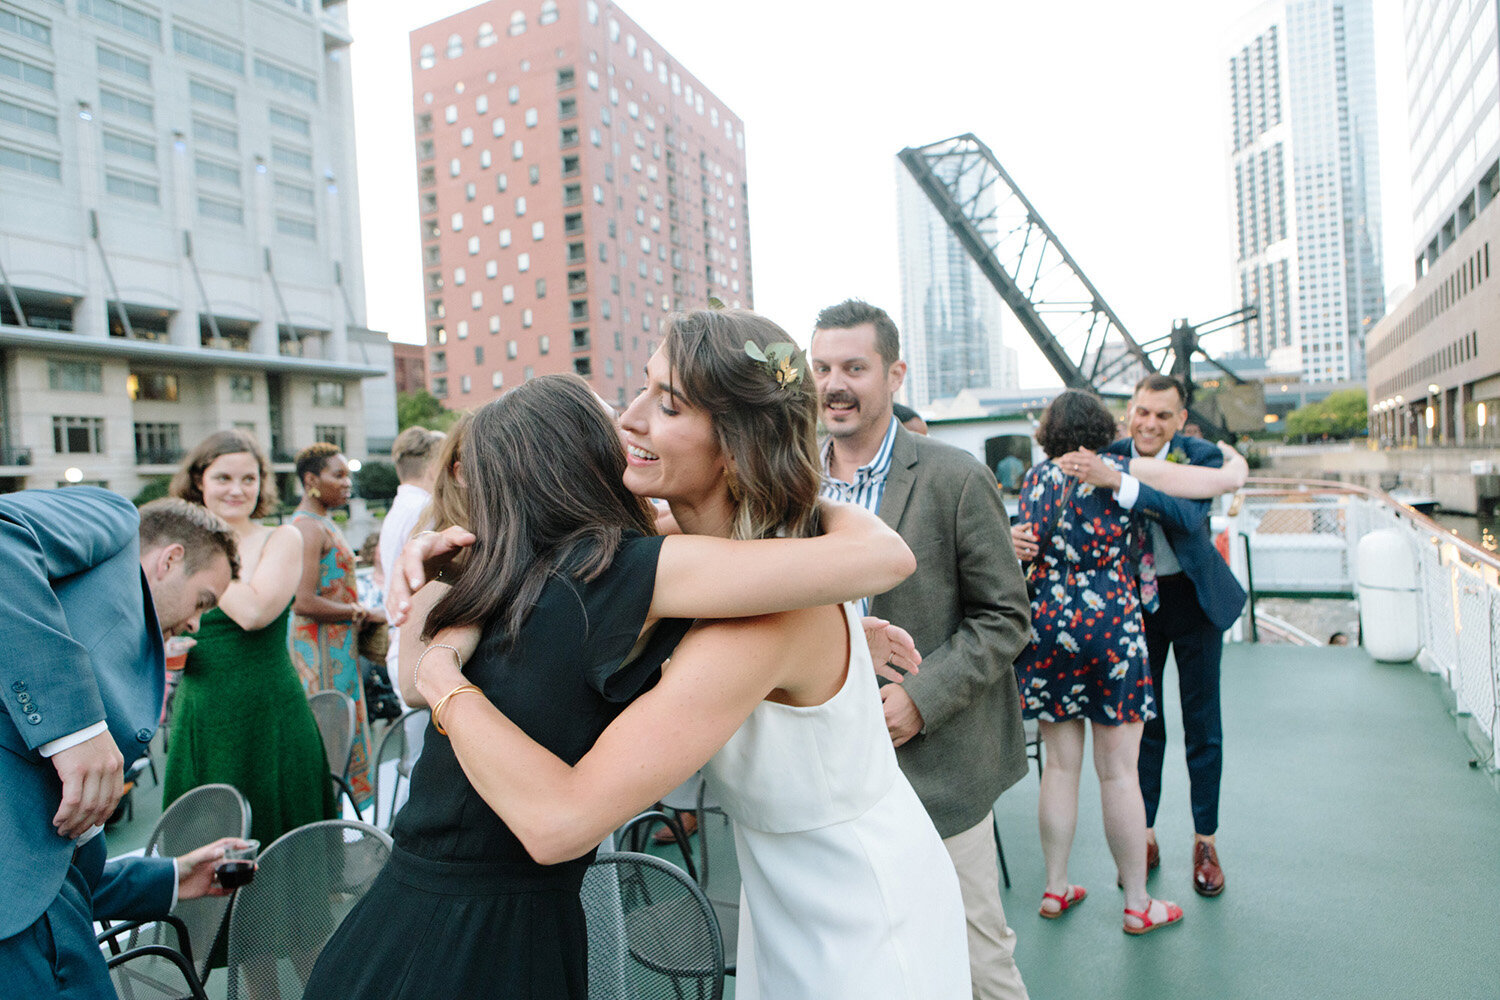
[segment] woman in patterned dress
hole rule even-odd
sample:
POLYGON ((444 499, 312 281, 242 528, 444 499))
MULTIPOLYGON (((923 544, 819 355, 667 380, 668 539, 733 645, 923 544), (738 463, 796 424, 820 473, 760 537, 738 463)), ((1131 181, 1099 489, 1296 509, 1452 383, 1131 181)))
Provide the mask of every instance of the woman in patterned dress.
POLYGON ((303 450, 296 458, 296 474, 304 493, 291 522, 301 532, 303 543, 302 575, 292 608, 294 613, 291 640, 291 655, 307 695, 330 689, 342 691, 355 702, 355 739, 347 771, 357 809, 364 809, 372 799, 371 760, 365 699, 357 652, 358 629, 371 612, 357 600, 354 553, 328 512, 347 504, 352 490, 347 460, 333 444, 317 443, 303 450))
POLYGON ((1091 723, 1106 835, 1125 890, 1125 932, 1137 934, 1182 920, 1182 909, 1171 902, 1151 899, 1146 890, 1146 826, 1136 764, 1144 722, 1156 714, 1137 580, 1139 541, 1132 515, 1113 495, 1069 475, 1086 463, 1101 461, 1175 496, 1205 498, 1236 488, 1244 482, 1246 462, 1226 444, 1224 469, 1194 467, 1161 460, 1100 455, 1115 435, 1115 419, 1095 396, 1070 389, 1053 400, 1042 417, 1036 437, 1049 459, 1031 468, 1021 486, 1021 518, 1039 537, 1039 555, 1031 564, 1033 640, 1015 663, 1025 718, 1037 720, 1047 752, 1039 803, 1039 824, 1048 876, 1040 914, 1053 919, 1084 898, 1086 890, 1067 881, 1067 863, 1076 824, 1078 791, 1085 740, 1084 719, 1091 723))

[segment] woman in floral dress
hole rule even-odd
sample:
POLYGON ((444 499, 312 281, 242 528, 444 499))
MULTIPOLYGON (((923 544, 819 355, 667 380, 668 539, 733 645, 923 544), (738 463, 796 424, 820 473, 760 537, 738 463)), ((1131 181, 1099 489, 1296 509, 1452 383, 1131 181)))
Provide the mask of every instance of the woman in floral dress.
POLYGON ((363 810, 372 799, 371 760, 365 699, 357 649, 358 629, 371 612, 357 600, 354 553, 328 513, 347 504, 352 490, 348 463, 335 445, 320 442, 303 450, 296 458, 296 473, 304 493, 291 523, 301 532, 303 541, 303 570, 292 608, 294 613, 291 637, 292 659, 308 695, 331 688, 345 693, 355 702, 355 739, 348 766, 348 780, 358 809, 363 810))
POLYGON ((1039 554, 1031 566, 1033 640, 1016 662, 1024 717, 1037 720, 1047 754, 1039 802, 1039 825, 1048 875, 1040 915, 1054 919, 1085 898, 1085 889, 1067 882, 1067 863, 1076 824, 1078 791, 1085 740, 1084 719, 1091 723, 1106 835, 1125 890, 1125 931, 1137 934, 1181 920, 1182 910, 1173 903, 1149 898, 1145 885, 1146 826, 1136 763, 1144 722, 1156 714, 1137 578, 1139 536, 1131 512, 1119 505, 1113 492, 1077 480, 1064 471, 1098 460, 1172 495, 1202 498, 1236 488, 1243 482, 1245 461, 1227 445, 1224 469, 1194 467, 1161 460, 1098 455, 1115 436, 1115 419, 1094 395, 1072 390, 1060 394, 1045 411, 1035 436, 1049 459, 1030 469, 1021 486, 1021 519, 1040 537, 1039 554))

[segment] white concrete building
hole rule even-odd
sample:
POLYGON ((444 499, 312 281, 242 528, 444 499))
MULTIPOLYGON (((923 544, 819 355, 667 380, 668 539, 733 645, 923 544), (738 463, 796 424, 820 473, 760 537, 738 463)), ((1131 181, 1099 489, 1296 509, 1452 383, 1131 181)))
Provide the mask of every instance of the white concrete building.
POLYGON ((47 486, 80 479, 131 494, 145 478, 172 469, 183 450, 211 431, 236 425, 253 431, 281 464, 316 439, 334 440, 353 457, 384 450, 396 431, 389 342, 366 329, 345 6, 300 0, 68 0, 0 0, 0 447, 0 489, 47 486))
POLYGON ((1242 303, 1259 305, 1259 317, 1244 326, 1242 348, 1247 353, 1266 358, 1272 367, 1316 382, 1364 378, 1366 334, 1384 313, 1371 0, 1273 0, 1250 13, 1234 30, 1227 67, 1231 125, 1227 154, 1234 205, 1234 261, 1242 303))
POLYGON ((1491 278, 1491 242, 1500 250, 1500 215, 1493 204, 1500 193, 1500 61, 1496 61, 1500 4, 1493 0, 1409 0, 1404 5, 1407 98, 1413 214, 1413 288, 1372 331, 1369 352, 1369 392, 1372 437, 1390 444, 1493 445, 1500 437, 1500 293, 1491 278))
POLYGON ((969 389, 1014 390, 1018 384, 1017 352, 1003 343, 1001 299, 899 160, 896 167, 902 301, 900 329, 903 355, 908 364, 904 392, 910 406, 920 409, 969 389))

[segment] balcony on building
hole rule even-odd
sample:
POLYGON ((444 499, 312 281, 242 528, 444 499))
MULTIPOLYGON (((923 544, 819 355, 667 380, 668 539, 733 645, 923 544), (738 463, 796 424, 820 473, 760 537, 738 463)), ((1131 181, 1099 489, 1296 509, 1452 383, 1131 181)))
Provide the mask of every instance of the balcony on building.
POLYGON ((172 310, 110 300, 107 304, 108 330, 111 337, 122 338, 159 343, 170 343, 168 328, 173 314, 172 310))
MULTIPOLYGON (((12 290, 19 302, 25 318, 25 326, 33 329, 57 332, 74 332, 74 312, 80 299, 74 296, 14 286, 12 290)), ((9 294, 0 294, 0 325, 19 327, 23 325, 14 310, 9 294)))
POLYGON ((249 352, 251 348, 251 334, 255 323, 246 320, 220 316, 213 316, 211 323, 208 314, 200 314, 200 345, 207 349, 249 352))

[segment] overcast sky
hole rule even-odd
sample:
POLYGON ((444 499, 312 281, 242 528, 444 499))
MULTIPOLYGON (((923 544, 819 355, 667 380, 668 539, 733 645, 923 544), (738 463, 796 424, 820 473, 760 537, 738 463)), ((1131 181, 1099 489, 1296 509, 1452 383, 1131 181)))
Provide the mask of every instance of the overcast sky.
MULTIPOLYGON (((1231 265, 1231 205, 1227 175, 1227 56, 1233 23, 1260 4, 1251 0, 1069 0, 1057 3, 936 0, 899 6, 825 0, 760 0, 739 4, 678 0, 630 0, 622 8, 745 121, 755 306, 804 342, 819 307, 854 295, 900 314, 895 196, 896 152, 971 131, 990 148, 1138 341, 1165 334, 1174 318, 1207 319, 1238 307, 1231 265)), ((476 4, 462 0, 362 0, 350 6, 365 269, 370 326, 412 343, 423 337, 408 34, 412 29, 476 4)), ((1411 242, 1400 0, 1375 0, 1385 277, 1388 293, 1410 287, 1411 242)), ((1018 323, 1007 316, 1006 343, 1021 350, 1023 386, 1058 383, 1018 323)))

